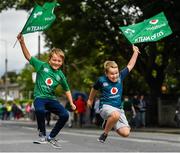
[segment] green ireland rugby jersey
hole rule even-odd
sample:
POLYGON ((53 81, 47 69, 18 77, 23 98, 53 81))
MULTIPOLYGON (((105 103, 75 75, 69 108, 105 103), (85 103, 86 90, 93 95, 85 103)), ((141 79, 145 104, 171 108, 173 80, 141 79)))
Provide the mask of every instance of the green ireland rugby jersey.
POLYGON ((55 92, 56 87, 60 84, 65 91, 69 91, 70 90, 67 82, 65 77, 63 73, 60 69, 58 70, 53 70, 49 64, 45 62, 43 62, 34 57, 31 57, 30 62, 30 63, 35 69, 37 73, 36 78, 35 86, 34 91, 34 97, 37 98, 43 98, 56 99, 55 92))

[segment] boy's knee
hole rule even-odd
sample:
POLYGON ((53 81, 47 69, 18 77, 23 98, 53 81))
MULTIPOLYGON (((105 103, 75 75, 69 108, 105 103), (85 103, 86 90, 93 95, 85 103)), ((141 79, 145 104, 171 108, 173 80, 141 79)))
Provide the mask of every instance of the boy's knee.
POLYGON ((64 112, 64 113, 59 115, 60 119, 66 121, 69 119, 69 115, 68 112, 64 112))
POLYGON ((121 128, 117 130, 117 132, 120 136, 124 137, 128 137, 130 133, 130 128, 128 128, 124 127, 126 128, 121 128))
POLYGON ((123 137, 128 137, 130 133, 129 131, 125 131, 120 135, 123 137))

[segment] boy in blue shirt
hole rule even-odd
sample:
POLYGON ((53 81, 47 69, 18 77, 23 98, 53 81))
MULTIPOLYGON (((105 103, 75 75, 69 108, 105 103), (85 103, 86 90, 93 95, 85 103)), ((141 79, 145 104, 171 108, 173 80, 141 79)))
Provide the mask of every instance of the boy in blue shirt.
POLYGON ((114 128, 119 135, 124 137, 128 137, 130 132, 130 127, 127 120, 123 109, 121 105, 122 91, 123 84, 122 83, 125 77, 127 76, 134 66, 136 62, 139 52, 140 54, 138 47, 137 47, 133 45, 132 47, 134 52, 128 64, 124 69, 119 72, 118 66, 115 61, 107 61, 104 63, 105 75, 99 77, 90 92, 88 102, 87 100, 87 104, 90 108, 92 105, 94 100, 93 100, 95 96, 98 91, 99 90, 101 94, 100 97, 100 114, 106 123, 104 129, 104 131, 97 140, 103 143, 104 143, 107 137, 110 130, 114 127, 114 128))

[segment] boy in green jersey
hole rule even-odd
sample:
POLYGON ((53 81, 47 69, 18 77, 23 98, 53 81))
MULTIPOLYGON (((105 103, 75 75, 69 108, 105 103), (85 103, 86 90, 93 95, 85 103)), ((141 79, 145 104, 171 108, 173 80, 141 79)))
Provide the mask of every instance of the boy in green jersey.
POLYGON ((60 148, 61 146, 60 145, 55 138, 59 131, 63 128, 69 117, 67 110, 60 104, 56 98, 55 94, 54 90, 55 92, 56 87, 60 84, 65 91, 66 96, 70 103, 72 110, 76 110, 76 106, 73 103, 73 101, 71 93, 67 82, 65 77, 63 73, 60 69, 64 61, 65 56, 61 49, 56 48, 52 49, 52 50, 49 55, 49 60, 48 62, 44 62, 36 58, 31 56, 30 53, 27 48, 23 37, 21 33, 16 37, 19 41, 22 51, 25 57, 35 69, 37 73, 34 91, 34 98, 35 96, 34 105, 37 119, 37 123, 39 132, 39 140, 34 142, 40 144, 49 142, 50 143, 56 148, 60 148), (45 119, 45 113, 47 110, 59 116, 59 118, 48 136, 46 136, 45 119))

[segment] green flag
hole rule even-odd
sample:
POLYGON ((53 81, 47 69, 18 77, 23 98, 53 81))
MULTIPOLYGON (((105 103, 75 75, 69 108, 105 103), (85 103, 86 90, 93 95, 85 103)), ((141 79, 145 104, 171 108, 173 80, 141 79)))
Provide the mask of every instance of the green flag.
POLYGON ((49 28, 56 18, 56 17, 53 13, 55 7, 60 5, 56 2, 47 2, 42 6, 36 4, 27 21, 23 29, 22 30, 22 34, 30 33, 38 31, 42 31, 48 28, 49 28))
POLYGON ((157 41, 171 34, 172 32, 172 31, 165 16, 163 12, 160 13, 144 21, 133 25, 121 27, 119 27, 125 36, 132 44, 144 42, 150 42, 157 41))

